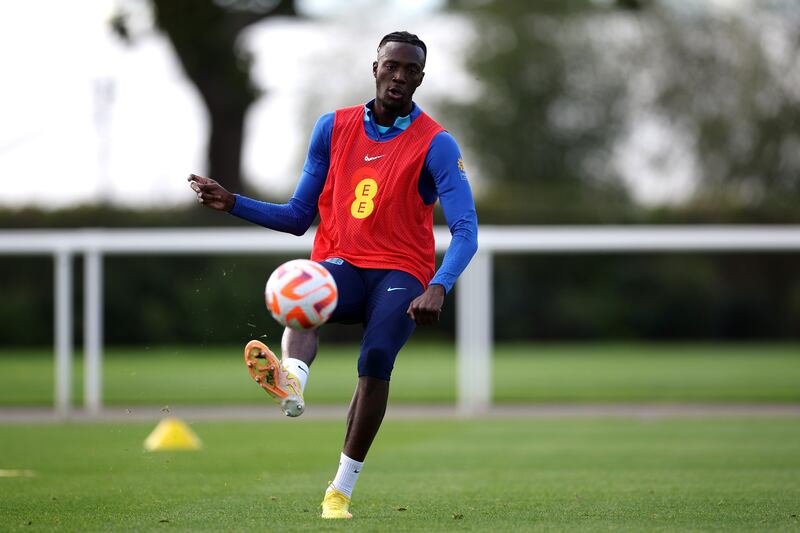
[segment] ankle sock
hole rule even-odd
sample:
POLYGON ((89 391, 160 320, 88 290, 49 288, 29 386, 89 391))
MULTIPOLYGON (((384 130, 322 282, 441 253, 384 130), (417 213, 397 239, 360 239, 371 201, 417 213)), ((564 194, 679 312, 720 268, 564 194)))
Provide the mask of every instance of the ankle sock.
POLYGON ((304 390, 310 370, 306 363, 299 359, 289 357, 284 359, 282 363, 283 365, 288 371, 296 376, 300 382, 301 390, 304 390))
POLYGON ((348 457, 343 453, 341 453, 338 471, 331 485, 350 499, 354 487, 364 463, 353 460, 348 457))

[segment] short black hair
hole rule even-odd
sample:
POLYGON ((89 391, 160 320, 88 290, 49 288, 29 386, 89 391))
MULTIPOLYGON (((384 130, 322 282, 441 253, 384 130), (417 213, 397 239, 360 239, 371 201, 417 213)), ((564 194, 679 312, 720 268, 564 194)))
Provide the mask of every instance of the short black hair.
POLYGON ((422 49, 426 59, 427 57, 427 48, 425 44, 417 35, 404 31, 397 31, 385 35, 381 40, 378 47, 378 52, 387 42, 396 42, 409 43, 422 49))

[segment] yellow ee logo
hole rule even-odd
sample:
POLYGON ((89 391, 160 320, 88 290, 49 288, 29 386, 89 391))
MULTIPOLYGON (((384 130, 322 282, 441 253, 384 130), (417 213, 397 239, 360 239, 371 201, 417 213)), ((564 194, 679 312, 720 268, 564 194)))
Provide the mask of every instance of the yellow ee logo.
POLYGON ((351 213, 354 218, 359 219, 363 219, 371 215, 375 206, 373 200, 379 190, 376 182, 373 178, 364 178, 356 186, 354 191, 355 199, 351 205, 351 213))

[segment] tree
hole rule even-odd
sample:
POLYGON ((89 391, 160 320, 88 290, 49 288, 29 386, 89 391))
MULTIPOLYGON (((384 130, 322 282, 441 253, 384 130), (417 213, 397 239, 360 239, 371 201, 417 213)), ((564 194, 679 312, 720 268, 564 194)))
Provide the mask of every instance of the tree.
POLYGON ((709 10, 685 13, 663 7, 654 11, 648 27, 648 46, 642 47, 639 68, 651 68, 657 89, 649 103, 651 111, 671 118, 680 134, 691 139, 699 177, 694 200, 698 207, 716 204, 752 212, 781 212, 788 216, 797 212, 797 203, 800 198, 800 137, 797 126, 800 122, 800 86, 796 83, 799 70, 796 51, 800 41, 800 10, 795 2, 763 2, 754 4, 749 11, 734 11, 722 16, 709 10))
MULTIPOLYGON (((209 116, 210 132, 207 149, 208 173, 232 192, 245 190, 241 169, 241 156, 246 112, 262 92, 253 84, 250 74, 252 58, 238 43, 239 36, 248 27, 267 18, 278 16, 298 17, 294 0, 251 1, 246 0, 151 0, 156 25, 169 39, 188 77, 200 93, 209 116)), ((130 38, 124 13, 120 13, 114 18, 113 25, 120 37, 130 38)))
MULTIPOLYGON (((482 196, 482 212, 495 220, 520 222, 549 221, 600 221, 613 219, 629 208, 628 197, 610 162, 613 143, 624 124, 625 80, 596 62, 597 56, 585 28, 591 15, 610 11, 589 0, 547 0, 534 3, 518 0, 483 2, 454 2, 453 6, 474 19, 478 28, 476 45, 472 47, 468 64, 484 91, 480 102, 452 106, 450 120, 460 125, 468 146, 480 148, 473 152, 488 182, 487 193, 482 196)), ((640 4, 635 2, 624 8, 639 10, 640 4)))
POLYGON ((469 65, 484 90, 479 104, 456 105, 453 120, 460 123, 490 184, 483 211, 512 221, 627 221, 625 213, 635 214, 625 196, 631 178, 665 179, 670 172, 688 176, 692 205, 715 214, 741 221, 738 211, 763 221, 763 214, 781 212, 784 219, 795 219, 800 186, 800 140, 796 126, 800 120, 800 90, 796 81, 798 67, 795 51, 800 40, 800 10, 795 2, 763 2, 725 9, 706 3, 685 4, 666 0, 618 0, 612 3, 583 0, 528 2, 517 0, 454 3, 455 7, 475 19, 477 40, 469 65), (629 143, 642 133, 643 124, 656 125, 659 145, 648 154, 638 153, 643 143, 629 143), (636 176, 624 175, 620 162, 633 155, 644 161, 636 176))

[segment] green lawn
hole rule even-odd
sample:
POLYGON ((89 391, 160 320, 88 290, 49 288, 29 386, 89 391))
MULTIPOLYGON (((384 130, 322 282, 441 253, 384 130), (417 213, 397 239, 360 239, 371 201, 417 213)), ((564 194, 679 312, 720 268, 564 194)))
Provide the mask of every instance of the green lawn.
POLYGON ((798 531, 800 523, 800 426, 794 419, 688 420, 635 421, 610 419, 546 421, 535 420, 433 421, 387 421, 373 448, 354 495, 352 522, 322 523, 316 513, 326 482, 334 475, 344 427, 341 421, 284 420, 263 423, 197 423, 192 425, 205 444, 199 452, 145 453, 141 444, 154 424, 0 425, 0 470, 31 470, 31 477, 0 477, 0 531, 650 531, 798 531))
MULTIPOLYGON (((494 357, 494 399, 499 402, 800 402, 800 344, 526 344, 498 346, 494 357)), ((174 404, 190 403, 209 404, 257 403, 263 400, 262 392, 250 379, 243 365, 240 347, 181 347, 108 349, 104 362, 104 402, 109 405, 174 404)), ((411 343, 399 356, 393 378, 392 395, 393 402, 454 402, 455 393, 455 357, 452 344, 411 343)), ((17 350, 0 348, 0 405, 51 405, 53 386, 53 358, 51 350, 17 350)), ((306 400, 311 403, 346 403, 350 399, 355 381, 357 346, 326 345, 314 363, 306 400)), ((82 368, 78 359, 75 370, 74 386, 76 402, 81 400, 82 368)))

